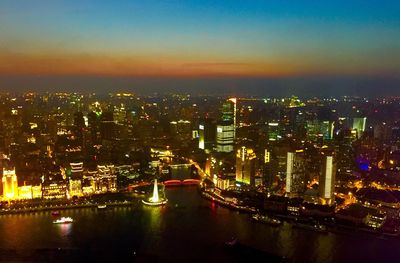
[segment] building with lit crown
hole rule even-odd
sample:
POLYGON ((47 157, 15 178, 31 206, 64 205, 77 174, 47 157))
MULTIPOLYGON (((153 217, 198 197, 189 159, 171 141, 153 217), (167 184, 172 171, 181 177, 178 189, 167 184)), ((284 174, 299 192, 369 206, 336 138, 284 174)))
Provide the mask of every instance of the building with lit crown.
POLYGON ((242 146, 241 148, 237 150, 236 157, 236 181, 251 185, 254 185, 255 175, 256 154, 255 154, 253 149, 242 146))

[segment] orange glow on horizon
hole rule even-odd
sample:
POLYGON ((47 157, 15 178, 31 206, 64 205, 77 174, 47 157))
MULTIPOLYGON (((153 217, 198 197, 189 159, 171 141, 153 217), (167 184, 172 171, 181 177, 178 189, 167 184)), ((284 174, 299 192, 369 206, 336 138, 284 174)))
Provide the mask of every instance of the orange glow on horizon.
MULTIPOLYGON (((273 59, 270 60, 264 59, 257 60, 253 59, 229 62, 229 58, 212 58, 199 55, 184 57, 178 55, 161 57, 153 55, 142 56, 134 55, 121 56, 82 54, 71 54, 71 55, 59 53, 41 54, 0 53, 0 75, 46 75, 50 76, 55 75, 80 75, 115 76, 128 77, 132 76, 145 77, 149 76, 174 77, 278 77, 326 74, 342 74, 347 75, 360 73, 354 66, 350 65, 346 68, 342 67, 339 69, 331 65, 320 65, 308 61, 296 62, 287 58, 279 60, 273 59)), ((371 73, 369 68, 362 70, 362 73, 371 73)))

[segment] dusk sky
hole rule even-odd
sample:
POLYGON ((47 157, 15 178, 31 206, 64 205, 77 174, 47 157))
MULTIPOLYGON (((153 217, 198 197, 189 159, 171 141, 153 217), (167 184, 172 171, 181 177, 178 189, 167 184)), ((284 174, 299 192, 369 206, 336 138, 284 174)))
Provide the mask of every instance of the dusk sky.
POLYGON ((262 79, 324 78, 335 79, 380 79, 397 86, 400 69, 400 1, 308 1, 304 0, 290 1, 132 1, 37 1, 1 0, 0 5, 0 84, 15 86, 13 80, 32 77, 68 79, 105 78, 130 78, 201 79, 219 78, 262 79))

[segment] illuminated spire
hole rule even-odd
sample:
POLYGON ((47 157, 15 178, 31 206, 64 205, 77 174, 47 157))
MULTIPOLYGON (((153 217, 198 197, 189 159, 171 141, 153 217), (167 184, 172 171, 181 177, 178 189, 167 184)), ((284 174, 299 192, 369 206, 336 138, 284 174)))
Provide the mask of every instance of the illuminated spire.
POLYGON ((153 196, 151 200, 153 202, 159 202, 158 189, 157 179, 155 179, 154 183, 153 196))

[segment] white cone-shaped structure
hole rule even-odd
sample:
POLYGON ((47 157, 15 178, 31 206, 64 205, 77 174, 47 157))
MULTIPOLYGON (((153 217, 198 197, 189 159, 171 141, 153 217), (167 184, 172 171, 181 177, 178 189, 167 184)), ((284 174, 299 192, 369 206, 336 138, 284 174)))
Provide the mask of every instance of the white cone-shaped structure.
POLYGON ((158 188, 157 179, 155 179, 154 182, 153 195, 151 201, 156 203, 159 202, 158 188))
POLYGON ((157 179, 155 179, 154 182, 153 195, 146 200, 142 200, 143 203, 150 206, 157 206, 166 204, 168 200, 163 197, 160 198, 159 195, 158 190, 158 186, 157 179))

